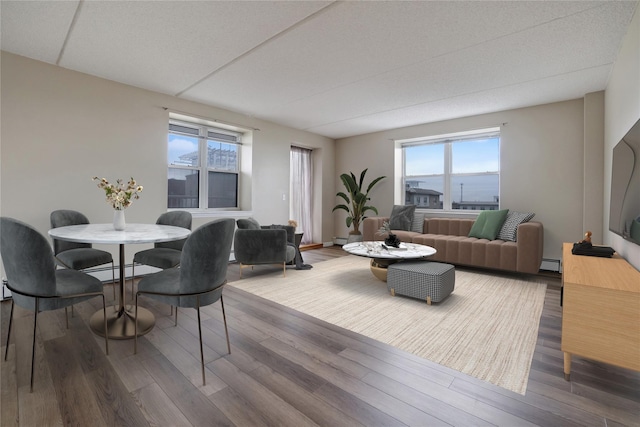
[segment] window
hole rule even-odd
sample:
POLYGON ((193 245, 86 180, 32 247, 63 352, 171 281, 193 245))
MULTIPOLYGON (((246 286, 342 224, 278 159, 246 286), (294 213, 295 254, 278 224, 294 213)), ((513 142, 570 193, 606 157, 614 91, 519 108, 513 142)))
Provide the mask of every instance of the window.
POLYGON ((418 209, 463 210, 499 210, 500 150, 500 134, 499 127, 477 131, 411 140, 399 141, 403 157, 403 190, 404 204, 415 204, 418 209))
POLYGON ((168 208, 195 209, 213 209, 238 208, 239 170, 239 145, 241 141, 241 133, 198 124, 171 120, 169 124, 168 143, 168 208))
POLYGON ((312 150, 304 148, 292 146, 290 150, 290 218, 298 221, 297 231, 303 233, 302 239, 300 243, 305 244, 312 243, 313 230, 312 211, 313 179, 313 173, 312 150))

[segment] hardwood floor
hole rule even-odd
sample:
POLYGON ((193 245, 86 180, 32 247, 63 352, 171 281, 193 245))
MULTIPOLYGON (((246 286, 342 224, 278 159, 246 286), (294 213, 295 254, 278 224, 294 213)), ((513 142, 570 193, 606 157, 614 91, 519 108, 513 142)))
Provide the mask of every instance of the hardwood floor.
MULTIPOLYGON (((435 426, 439 425, 570 426, 640 426, 640 373, 574 357, 571 382, 564 382, 560 346, 561 316, 559 278, 546 275, 540 277, 549 284, 525 397, 267 301, 229 286, 223 292, 232 349, 228 355, 219 302, 202 309, 207 385, 202 387, 196 311, 180 309, 176 328, 166 306, 145 298, 142 304, 156 315, 156 328, 139 340, 139 354, 133 355, 133 342, 109 340, 110 354, 105 356, 103 339, 92 334, 87 319, 99 308, 99 299, 77 305, 66 330, 63 310, 41 313, 38 323, 34 393, 28 393, 33 313, 16 308, 8 360, 1 363, 1 426, 79 425, 84 426, 296 426, 314 425, 337 426, 435 426)), ((314 264, 345 254, 339 247, 303 251, 305 262, 314 264)), ((1 304, 3 355, 10 307, 9 301, 1 304)), ((243 271, 243 276, 279 273, 276 267, 262 266, 243 271)), ((239 280, 239 266, 229 265, 228 281, 239 280)))

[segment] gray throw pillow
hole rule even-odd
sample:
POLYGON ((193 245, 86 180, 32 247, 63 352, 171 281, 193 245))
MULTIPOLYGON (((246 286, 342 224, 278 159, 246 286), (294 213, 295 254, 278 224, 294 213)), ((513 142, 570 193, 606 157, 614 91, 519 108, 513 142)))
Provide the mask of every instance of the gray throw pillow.
POLYGON ((416 207, 416 205, 394 205, 391 214, 389 222, 390 228, 392 230, 400 230, 409 231, 411 228, 416 207))
POLYGON ((244 219, 240 219, 236 220, 238 229, 261 229, 260 225, 255 219, 251 218, 248 218, 244 219))
POLYGON ((530 221, 535 215, 535 213, 531 213, 513 212, 510 211, 507 215, 506 219, 502 226, 502 227, 498 234, 497 239, 508 241, 517 241, 517 229, 520 224, 530 221))
POLYGON ((416 213, 415 212, 414 217, 412 222, 411 231, 419 233, 423 233, 424 232, 423 228, 424 224, 425 214, 421 213, 416 213))

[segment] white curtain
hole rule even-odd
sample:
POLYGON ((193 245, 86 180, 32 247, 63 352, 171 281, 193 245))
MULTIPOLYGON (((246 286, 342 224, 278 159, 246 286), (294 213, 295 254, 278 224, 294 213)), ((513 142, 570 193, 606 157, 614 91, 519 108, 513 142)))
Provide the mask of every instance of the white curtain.
POLYGON ((313 174, 312 165, 312 150, 299 147, 292 146, 290 154, 290 219, 296 220, 298 224, 296 233, 304 233, 301 243, 304 244, 312 243, 312 237, 313 233, 312 224, 312 178, 313 174))

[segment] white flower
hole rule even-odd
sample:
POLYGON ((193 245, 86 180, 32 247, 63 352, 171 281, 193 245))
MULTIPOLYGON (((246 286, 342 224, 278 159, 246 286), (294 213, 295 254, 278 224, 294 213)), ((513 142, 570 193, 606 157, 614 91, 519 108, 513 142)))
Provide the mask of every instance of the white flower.
POLYGON ((92 180, 100 180, 96 187, 103 189, 106 195, 106 200, 115 210, 123 210, 132 204, 133 199, 139 199, 139 193, 143 190, 142 186, 138 185, 132 177, 126 185, 123 183, 122 179, 118 179, 115 185, 110 183, 104 178, 93 177, 92 180))

